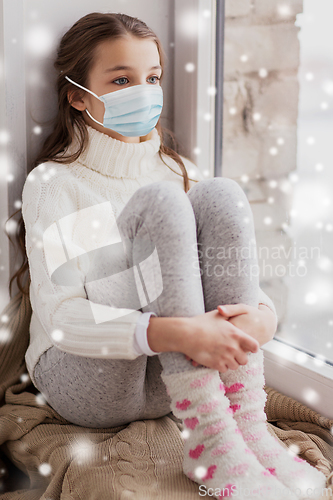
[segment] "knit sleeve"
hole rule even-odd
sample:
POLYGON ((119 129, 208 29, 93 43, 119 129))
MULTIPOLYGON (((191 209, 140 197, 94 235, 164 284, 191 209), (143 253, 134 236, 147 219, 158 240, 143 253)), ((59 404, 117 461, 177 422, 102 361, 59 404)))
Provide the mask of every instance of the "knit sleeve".
POLYGON ((31 281, 30 290, 31 306, 50 341, 61 350, 73 354, 88 357, 122 359, 136 359, 140 354, 135 348, 135 331, 137 323, 143 313, 139 310, 118 308, 92 302, 87 298, 84 283, 92 261, 89 256, 103 244, 110 244, 115 237, 110 228, 115 226, 110 202, 101 203, 81 209, 78 202, 83 196, 73 177, 57 175, 54 179, 50 178, 50 169, 45 173, 39 170, 43 165, 34 169, 28 176, 23 188, 22 197, 22 214, 26 231, 26 247, 31 281))

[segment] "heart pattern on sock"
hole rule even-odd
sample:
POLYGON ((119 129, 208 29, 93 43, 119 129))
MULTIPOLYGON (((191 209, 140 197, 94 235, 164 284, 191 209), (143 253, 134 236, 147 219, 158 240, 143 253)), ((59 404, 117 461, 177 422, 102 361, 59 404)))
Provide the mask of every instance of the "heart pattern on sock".
POLYGON ((184 399, 184 400, 180 402, 178 400, 176 403, 176 408, 183 411, 187 410, 187 409, 191 404, 191 403, 188 399, 184 399))
POLYGON ((199 421, 197 417, 192 417, 194 418, 186 418, 184 421, 185 426, 190 429, 192 430, 196 429, 195 428, 199 423, 199 421))
POLYGON ((212 465, 208 467, 206 475, 202 478, 205 481, 209 479, 213 479, 214 474, 217 467, 216 465, 212 465))
POLYGON ((238 392, 242 387, 243 389, 244 385, 240 383, 235 383, 229 387, 225 386, 225 393, 231 393, 238 392))
POLYGON ((195 449, 190 449, 189 452, 189 456, 194 459, 198 459, 202 453, 205 448, 206 447, 202 444, 198 444, 195 449))
POLYGON ((249 464, 248 463, 244 463, 233 467, 229 468, 227 472, 228 475, 242 475, 248 470, 249 466, 249 464))
POLYGON ((212 374, 208 374, 204 376, 204 377, 196 379, 190 384, 190 387, 193 388, 203 387, 211 380, 213 375, 212 374))
POLYGON ((211 455, 211 456, 215 456, 222 455, 226 453, 233 448, 234 444, 235 444, 234 441, 231 441, 218 446, 214 449, 212 450, 211 455))
POLYGON ((199 413, 209 413, 213 410, 219 406, 219 402, 217 399, 213 399, 213 400, 206 404, 199 405, 197 409, 199 413))
POLYGON ((231 406, 230 404, 230 409, 232 413, 234 413, 241 408, 241 405, 237 404, 232 404, 231 406))
POLYGON ((233 488, 237 487, 236 486, 235 484, 228 483, 223 489, 221 492, 220 497, 220 498, 231 497, 233 493, 233 488))
POLYGON ((207 436, 213 435, 218 433, 226 427, 227 425, 225 421, 221 421, 216 424, 211 425, 206 427, 203 432, 204 435, 207 436))

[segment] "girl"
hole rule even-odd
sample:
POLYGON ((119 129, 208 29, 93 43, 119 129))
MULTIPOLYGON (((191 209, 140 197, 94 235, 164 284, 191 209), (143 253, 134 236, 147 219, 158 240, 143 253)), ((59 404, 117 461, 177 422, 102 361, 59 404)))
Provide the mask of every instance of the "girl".
MULTIPOLYGON (((55 63, 59 108, 53 132, 47 139, 24 185, 21 203, 30 276, 30 298, 33 311, 26 362, 33 383, 59 415, 77 425, 106 428, 126 424, 135 420, 159 418, 171 412, 184 423, 184 473, 215 495, 270 499, 303 498, 305 486, 324 486, 326 477, 304 461, 292 456, 269 434, 266 425, 262 345, 273 337, 276 327, 275 307, 259 288, 257 275, 251 272, 256 265, 254 228, 251 210, 245 194, 235 181, 224 178, 203 179, 199 182, 188 178, 186 166, 200 178, 199 170, 187 159, 165 145, 159 118, 163 104, 161 82, 164 66, 164 54, 159 39, 144 22, 123 14, 92 13, 77 21, 62 38, 55 63), (247 246, 251 256, 241 254, 247 246)), ((20 238, 24 242, 24 229, 22 224, 20 238)))

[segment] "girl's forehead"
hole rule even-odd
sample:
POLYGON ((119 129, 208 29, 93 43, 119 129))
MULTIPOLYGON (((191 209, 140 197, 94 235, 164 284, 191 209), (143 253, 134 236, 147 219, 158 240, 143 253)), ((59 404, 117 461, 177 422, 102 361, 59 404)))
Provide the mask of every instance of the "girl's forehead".
POLYGON ((154 65, 160 64, 160 59, 158 49, 156 43, 151 39, 144 39, 132 36, 128 36, 119 38, 107 40, 102 42, 97 46, 95 54, 95 62, 94 66, 100 69, 107 67, 106 70, 116 66, 125 66, 137 67, 142 65, 147 66, 147 69, 154 65))

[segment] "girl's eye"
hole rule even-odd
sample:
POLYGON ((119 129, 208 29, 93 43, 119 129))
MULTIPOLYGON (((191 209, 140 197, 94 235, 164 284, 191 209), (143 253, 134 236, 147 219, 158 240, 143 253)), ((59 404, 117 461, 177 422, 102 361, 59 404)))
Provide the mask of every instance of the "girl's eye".
MULTIPOLYGON (((112 83, 116 83, 119 85, 123 85, 127 83, 128 83, 128 79, 125 77, 120 77, 112 82, 112 83), (127 80, 127 82, 124 82, 124 80, 127 80), (116 82, 121 82, 119 83, 116 82)), ((149 78, 151 79, 155 79, 156 80, 150 83, 156 83, 159 79, 160 81, 160 77, 156 76, 153 76, 149 78)))
MULTIPOLYGON (((158 76, 153 76, 149 78, 153 78, 157 79, 158 82, 160 79, 158 76)), ((152 83, 156 83, 156 79, 155 82, 152 83)))
MULTIPOLYGON (((115 83, 118 81, 123 80, 129 80, 125 77, 121 77, 117 79, 112 82, 115 83)), ((123 83, 125 82, 118 84, 120 85, 125 84, 123 83)))

